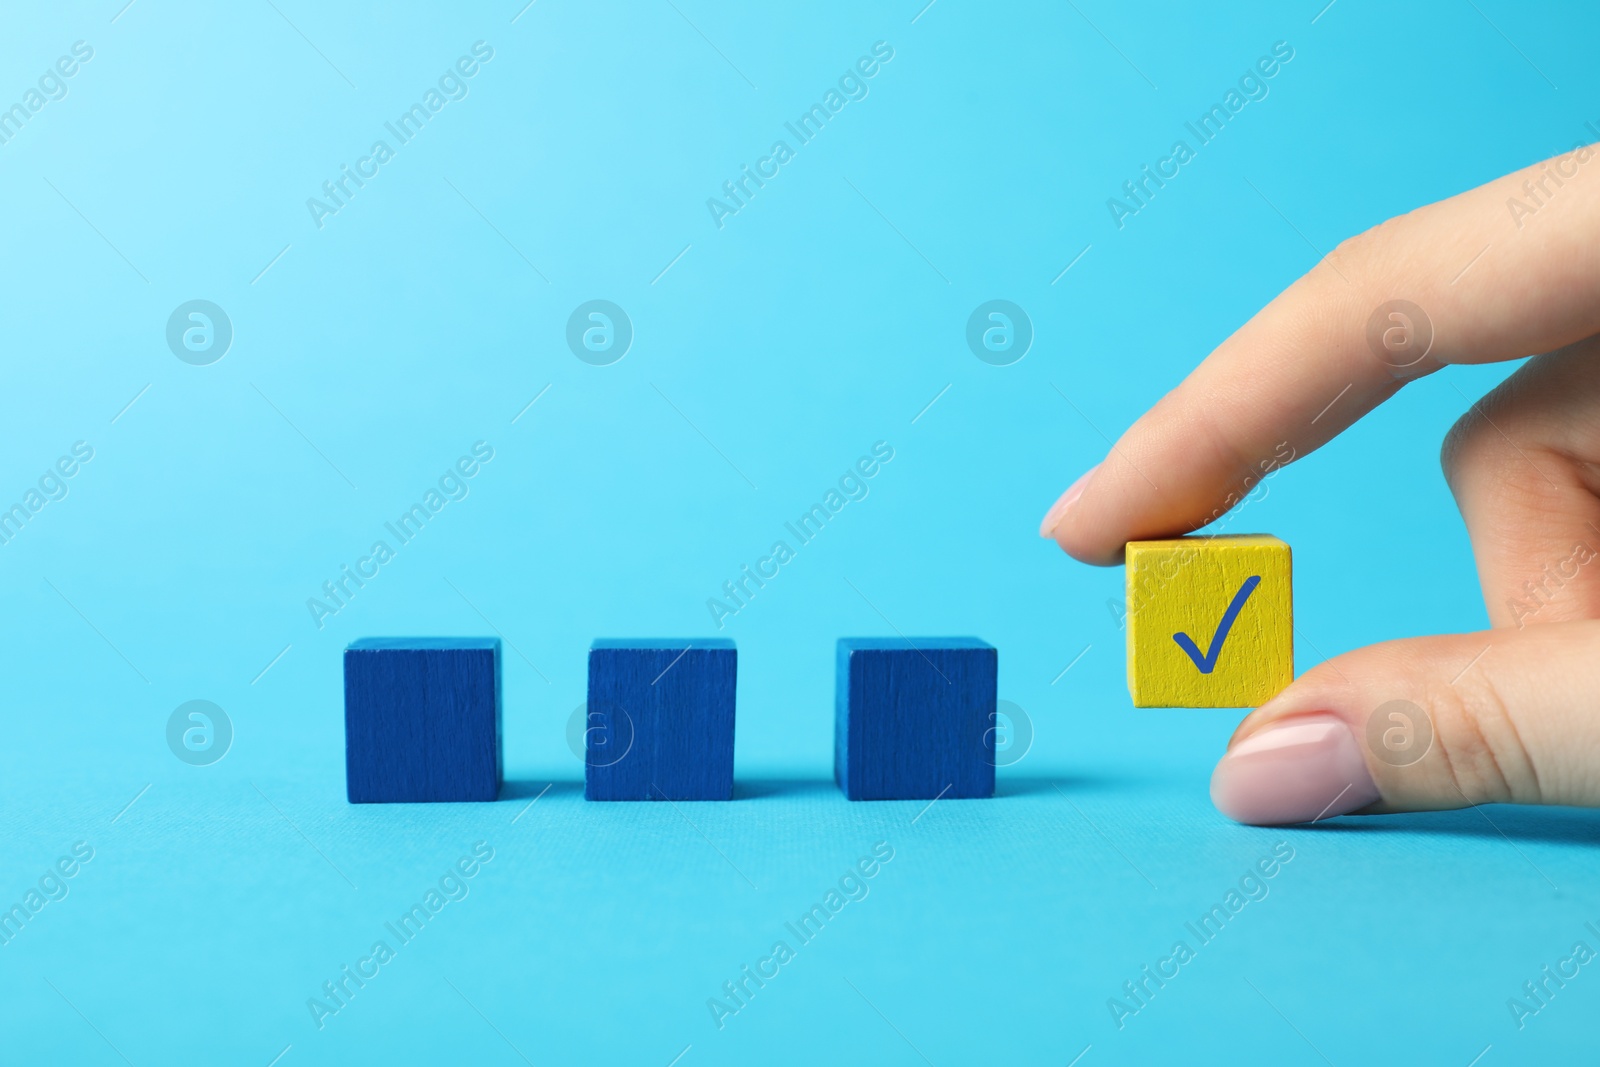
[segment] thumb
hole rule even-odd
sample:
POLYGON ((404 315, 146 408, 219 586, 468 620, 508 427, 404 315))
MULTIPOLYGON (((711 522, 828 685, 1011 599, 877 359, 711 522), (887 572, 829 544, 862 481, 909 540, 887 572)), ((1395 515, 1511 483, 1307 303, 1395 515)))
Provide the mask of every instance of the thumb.
POLYGON ((1493 802, 1600 806, 1600 715, 1595 715, 1595 695, 1600 689, 1600 621, 1585 620, 1508 630, 1401 640, 1367 647, 1330 660, 1304 675, 1242 722, 1212 776, 1211 797, 1220 811, 1239 822, 1261 825, 1307 822, 1339 815, 1446 809, 1493 802))

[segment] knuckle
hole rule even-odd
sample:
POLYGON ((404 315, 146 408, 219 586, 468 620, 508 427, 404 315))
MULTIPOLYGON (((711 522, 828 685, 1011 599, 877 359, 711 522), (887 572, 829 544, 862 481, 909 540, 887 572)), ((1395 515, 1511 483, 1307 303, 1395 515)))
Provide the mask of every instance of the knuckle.
POLYGON ((1365 286, 1359 293, 1352 289, 1349 279, 1364 278, 1368 273, 1367 266, 1373 259, 1375 244, 1372 230, 1342 240, 1307 273, 1306 280, 1316 286, 1316 291, 1329 301, 1347 301, 1352 308, 1363 307, 1372 301, 1365 294, 1365 286))
POLYGON ((1473 455, 1481 448, 1488 425, 1475 406, 1461 415, 1454 423, 1443 439, 1440 451, 1440 465, 1447 483, 1453 487, 1457 486, 1460 476, 1471 464, 1473 455))
MULTIPOLYGON (((1498 475, 1506 469, 1526 462, 1526 453, 1543 448, 1528 432, 1527 405, 1519 399, 1517 375, 1513 375, 1481 398, 1458 418, 1444 437, 1440 452, 1440 466, 1448 483, 1455 492, 1469 476, 1498 475), (1520 445, 1513 441, 1523 439, 1520 445)), ((1495 482, 1515 487, 1519 480, 1496 478, 1495 482)))
POLYGON ((1474 669, 1452 682, 1437 681, 1430 687, 1427 706, 1434 721, 1437 741, 1449 775, 1465 801, 1473 804, 1497 802, 1541 803, 1540 783, 1506 701, 1491 673, 1474 669))
POLYGON ((1362 232, 1346 238, 1338 243, 1328 258, 1352 277, 1366 280, 1370 284, 1377 284, 1380 288, 1391 271, 1390 266, 1398 250, 1405 247, 1405 235, 1411 224, 1412 215, 1408 213, 1390 218, 1362 232))
POLYGON ((1342 239, 1335 245, 1328 258, 1342 265, 1354 266, 1368 260, 1371 256, 1375 245, 1381 244, 1383 228, 1390 224, 1386 222, 1366 231, 1342 239))

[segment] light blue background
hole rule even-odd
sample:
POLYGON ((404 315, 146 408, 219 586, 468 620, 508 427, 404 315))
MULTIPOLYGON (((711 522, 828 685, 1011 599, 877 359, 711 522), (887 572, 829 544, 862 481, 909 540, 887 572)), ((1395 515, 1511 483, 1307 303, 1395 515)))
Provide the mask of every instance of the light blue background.
MULTIPOLYGON (((1495 809, 1276 832, 1230 825, 1209 806, 1205 785, 1237 713, 1131 710, 1113 613, 1122 573, 1075 565, 1033 534, 1043 510, 1139 412, 1344 235, 1572 146, 1599 117, 1592 11, 1489 0, 1420 4, 992 5, 950 0, 770 7, 699 0, 421 5, 108 0, 3 16, 0 103, 15 101, 78 39, 95 55, 0 152, 6 254, 0 258, 0 497, 9 505, 79 439, 95 456, 0 554, 4 744, 0 746, 0 901, 13 902, 76 840, 95 857, 0 953, 7 1062, 278 1063, 874 1063, 1391 1062, 1528 1063, 1591 1047, 1600 983, 1587 969, 1519 1033, 1504 1002, 1599 921, 1597 821, 1586 813, 1495 809), (722 632, 740 645, 738 801, 717 805, 585 805, 564 735, 595 635, 712 632, 706 602, 880 439, 895 458, 722 632), (1027 710, 1037 739, 989 802, 849 805, 830 783, 834 638, 903 631, 974 633, 1000 648, 1000 696, 1027 710), (498 805, 351 808, 343 800, 340 648, 367 634, 503 634, 508 790, 498 805), (469 889, 319 1031, 305 1004, 480 839, 496 850, 469 889), (1281 39, 1296 54, 1255 101, 1120 232, 1104 204, 1281 39), (719 1032, 705 1005, 879 840, 896 851, 870 887, 719 1032), (1105 1004, 1281 840, 1296 851, 1270 887, 1120 1032, 1105 1004), (480 39, 495 57, 337 216, 315 227, 304 203, 480 39), (478 440, 495 459, 322 630, 304 605, 478 440), (704 204, 880 40, 895 58, 721 231, 704 204), (997 297, 1028 310, 1034 348, 1010 368, 980 363, 962 337, 970 310, 997 297), (167 716, 190 698, 226 708, 237 734, 221 763, 191 768, 165 747, 167 716), (567 315, 596 297, 624 306, 637 334, 624 360, 594 368, 565 347, 567 315), (236 337, 214 366, 180 363, 163 340, 170 311, 196 297, 226 308, 236 337)), ((1326 450, 1285 471, 1229 528, 1273 531, 1295 547, 1299 669, 1370 641, 1486 624, 1465 537, 1435 463, 1441 433, 1504 367, 1422 380, 1326 450)))

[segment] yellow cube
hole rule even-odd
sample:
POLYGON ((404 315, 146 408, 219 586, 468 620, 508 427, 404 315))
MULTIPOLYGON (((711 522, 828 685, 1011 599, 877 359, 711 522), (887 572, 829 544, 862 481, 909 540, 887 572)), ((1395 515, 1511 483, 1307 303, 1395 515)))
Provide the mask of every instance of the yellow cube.
POLYGON ((1293 680, 1293 639, 1290 547, 1270 535, 1229 535, 1128 543, 1126 548, 1128 684, 1135 707, 1258 707, 1293 680))

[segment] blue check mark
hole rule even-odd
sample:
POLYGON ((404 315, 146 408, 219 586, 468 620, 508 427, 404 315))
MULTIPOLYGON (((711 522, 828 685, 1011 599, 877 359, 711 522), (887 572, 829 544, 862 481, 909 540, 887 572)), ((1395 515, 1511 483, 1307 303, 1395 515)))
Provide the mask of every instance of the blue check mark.
POLYGON ((1181 632, 1173 635, 1173 639, 1190 659, 1194 662, 1200 673, 1209 675, 1214 670, 1224 643, 1243 606, 1260 582, 1260 576, 1248 577, 1235 595, 1224 613, 1213 638, 1209 650, 1203 654, 1187 633, 1181 632))

